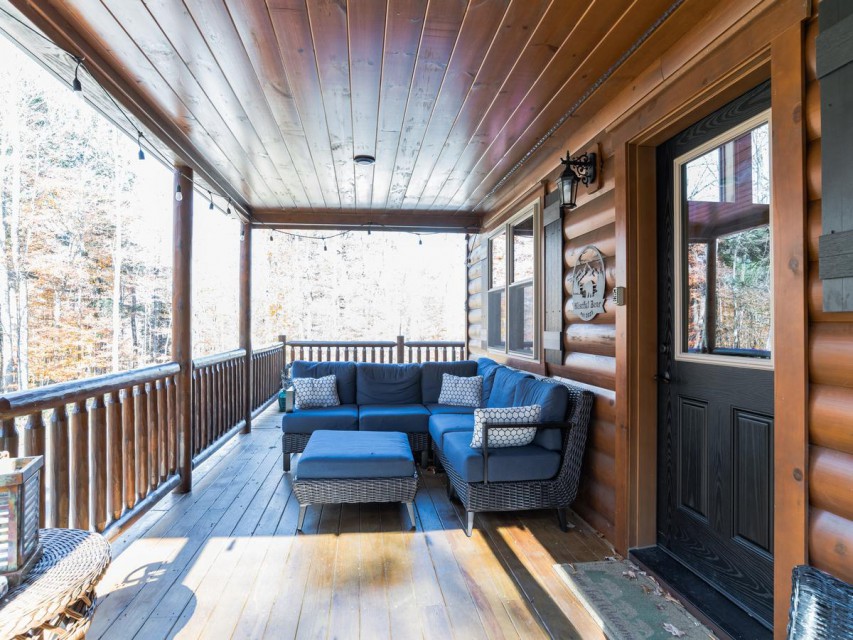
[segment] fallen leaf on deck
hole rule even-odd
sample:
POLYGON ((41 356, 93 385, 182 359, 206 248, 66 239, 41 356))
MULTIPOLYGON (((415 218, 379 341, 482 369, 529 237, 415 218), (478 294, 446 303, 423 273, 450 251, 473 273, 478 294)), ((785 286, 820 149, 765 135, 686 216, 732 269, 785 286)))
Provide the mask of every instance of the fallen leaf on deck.
POLYGON ((622 575, 627 577, 632 580, 636 580, 637 578, 636 572, 632 570, 628 570, 623 572, 622 575))
POLYGON ((675 637, 680 637, 686 634, 670 623, 665 623, 663 626, 665 630, 675 637))

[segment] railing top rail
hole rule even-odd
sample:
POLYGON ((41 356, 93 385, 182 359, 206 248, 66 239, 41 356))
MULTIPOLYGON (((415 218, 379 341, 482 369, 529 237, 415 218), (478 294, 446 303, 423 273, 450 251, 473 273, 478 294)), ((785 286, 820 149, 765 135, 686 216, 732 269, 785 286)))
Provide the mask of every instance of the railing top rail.
POLYGON ((394 341, 329 341, 303 340, 288 340, 286 344, 291 346, 312 347, 333 347, 338 346, 361 347, 395 347, 397 343, 394 341))
POLYGON ((264 347, 253 349, 252 353, 256 355, 258 354, 262 354, 284 348, 282 343, 277 343, 275 344, 264 347))
POLYGON ((403 345, 414 347, 464 347, 465 343, 462 341, 406 341, 403 345))
POLYGON ((237 358, 245 357, 246 353, 245 349, 241 348, 217 354, 214 354, 193 359, 192 363, 194 369, 197 369, 209 366, 237 358))
POLYGON ((121 390, 135 385, 142 384, 180 372, 180 364, 172 362, 113 374, 108 374, 87 379, 58 383, 34 389, 9 393, 0 397, 0 418, 5 418, 46 409, 86 399, 91 397, 121 390))

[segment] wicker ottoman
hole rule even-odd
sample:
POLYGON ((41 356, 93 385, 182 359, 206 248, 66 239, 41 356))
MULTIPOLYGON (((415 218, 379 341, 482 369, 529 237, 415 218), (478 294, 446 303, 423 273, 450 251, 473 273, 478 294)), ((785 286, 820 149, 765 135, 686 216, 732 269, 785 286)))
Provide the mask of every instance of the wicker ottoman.
POLYGON ((405 502, 411 523, 415 527, 413 503, 417 487, 417 474, 408 439, 404 433, 368 431, 320 431, 312 434, 299 460, 293 484, 293 490, 300 504, 300 509, 297 530, 301 531, 307 507, 312 504, 366 503, 373 502, 405 502))

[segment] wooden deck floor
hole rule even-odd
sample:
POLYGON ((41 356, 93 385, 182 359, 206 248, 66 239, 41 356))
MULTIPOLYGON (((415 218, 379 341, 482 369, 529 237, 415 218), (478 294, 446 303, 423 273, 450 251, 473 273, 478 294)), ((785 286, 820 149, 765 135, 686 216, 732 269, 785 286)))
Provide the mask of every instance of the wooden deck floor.
POLYGON ((468 539, 462 531, 460 506, 447 500, 443 475, 426 474, 416 499, 417 530, 408 531, 405 508, 398 504, 309 507, 304 534, 295 534, 298 505, 291 492, 290 475, 281 472, 279 417, 273 406, 259 418, 251 435, 237 437, 197 469, 192 494, 168 496, 113 544, 113 562, 99 589, 100 603, 88 637, 93 639, 222 638, 476 638, 603 637, 599 629, 577 603, 553 569, 555 563, 601 560, 613 550, 575 516, 570 533, 560 532, 553 512, 478 515, 473 538, 468 539))

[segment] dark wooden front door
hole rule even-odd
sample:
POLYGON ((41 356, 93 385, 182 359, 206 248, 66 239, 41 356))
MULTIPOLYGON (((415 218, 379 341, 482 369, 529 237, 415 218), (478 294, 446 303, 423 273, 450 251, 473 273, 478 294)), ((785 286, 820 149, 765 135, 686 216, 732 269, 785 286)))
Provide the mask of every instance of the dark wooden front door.
POLYGON ((763 85, 688 129, 658 149, 659 327, 658 545, 752 616, 770 624, 772 619, 772 538, 773 416, 772 291, 769 184, 769 86, 763 85))

